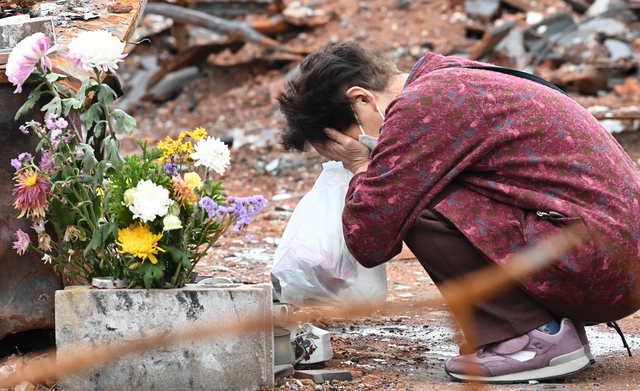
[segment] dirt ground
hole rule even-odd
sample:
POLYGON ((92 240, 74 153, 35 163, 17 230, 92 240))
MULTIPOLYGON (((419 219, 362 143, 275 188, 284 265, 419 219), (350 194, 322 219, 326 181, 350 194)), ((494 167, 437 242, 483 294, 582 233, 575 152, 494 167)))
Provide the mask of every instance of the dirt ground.
MULTIPOLYGON (((154 143, 168 135, 175 137, 180 131, 203 125, 213 135, 234 137, 231 166, 224 178, 228 194, 239 195, 261 194, 270 200, 266 210, 257 217, 247 232, 226 235, 196 270, 202 275, 227 277, 236 282, 249 283, 270 282, 269 270, 278 241, 301 195, 309 191, 320 172, 323 159, 313 151, 299 155, 285 154, 277 144, 277 132, 284 123, 274 98, 283 85, 282 77, 296 65, 296 61, 285 61, 255 45, 247 45, 237 53, 211 56, 199 77, 188 84, 174 99, 164 102, 145 101, 130 107, 138 122, 137 136, 154 143)), ((640 390, 640 366, 637 357, 629 358, 616 332, 603 325, 588 328, 588 334, 598 362, 586 370, 557 383, 476 386, 454 382, 444 373, 444 361, 457 353, 457 340, 447 307, 411 309, 400 315, 393 310, 395 303, 437 297, 439 293, 420 265, 410 253, 405 252, 387 264, 389 296, 384 308, 370 316, 354 319, 325 319, 319 326, 331 331, 334 359, 312 368, 350 370, 355 380, 318 386, 307 380, 281 379, 276 386, 262 389, 329 390, 389 389, 394 390, 469 389, 512 390, 640 390)), ((467 51, 478 42, 466 37, 463 25, 452 20, 461 9, 444 0, 412 0, 406 9, 397 0, 349 1, 328 0, 315 2, 315 6, 332 15, 331 21, 325 26, 294 32, 280 38, 292 46, 314 50, 332 42, 355 39, 365 44, 379 46, 394 57, 402 70, 408 71, 416 60, 428 51, 450 54, 467 51)), ((626 93, 608 92, 593 96, 571 95, 585 107, 603 105, 614 109, 635 104, 638 90, 632 86, 626 93)), ((137 47, 129 56, 121 73, 125 87, 146 58, 157 56, 160 60, 169 57, 167 46, 155 44, 137 47)), ((638 316, 634 315, 619 322, 634 353, 638 352, 640 337, 638 316)), ((636 133, 624 133, 616 136, 635 162, 640 158, 640 141, 636 133)), ((565 3, 549 0, 533 2, 535 8, 546 16, 569 9, 565 3)), ((524 20, 506 11, 503 19, 516 19, 525 28, 524 20)), ((511 65, 500 58, 491 58, 503 65, 511 65)), ((125 139, 125 145, 133 151, 132 144, 125 139)))

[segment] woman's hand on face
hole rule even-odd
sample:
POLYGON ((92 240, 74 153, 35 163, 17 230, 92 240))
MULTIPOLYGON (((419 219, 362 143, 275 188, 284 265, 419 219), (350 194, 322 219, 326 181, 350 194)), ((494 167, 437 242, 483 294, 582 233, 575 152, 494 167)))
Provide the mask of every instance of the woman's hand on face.
POLYGON ((358 141, 332 128, 328 128, 324 131, 331 140, 324 143, 314 143, 313 146, 321 155, 331 160, 342 162, 345 168, 351 171, 355 174, 366 171, 368 165, 370 161, 370 152, 368 148, 358 141))

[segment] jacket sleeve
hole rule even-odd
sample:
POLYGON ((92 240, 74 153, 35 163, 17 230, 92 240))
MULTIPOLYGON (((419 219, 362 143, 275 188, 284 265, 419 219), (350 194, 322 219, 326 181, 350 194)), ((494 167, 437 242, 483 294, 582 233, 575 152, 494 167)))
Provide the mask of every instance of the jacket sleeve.
POLYGON ((481 145, 488 132, 487 123, 478 104, 453 70, 441 70, 424 75, 407 86, 390 105, 381 133, 378 146, 373 150, 372 159, 366 172, 355 175, 350 184, 343 213, 343 227, 346 243, 353 256, 365 267, 373 267, 385 262, 400 252, 403 240, 412 226, 417 216, 434 197, 439 192, 461 172, 487 152, 481 145))

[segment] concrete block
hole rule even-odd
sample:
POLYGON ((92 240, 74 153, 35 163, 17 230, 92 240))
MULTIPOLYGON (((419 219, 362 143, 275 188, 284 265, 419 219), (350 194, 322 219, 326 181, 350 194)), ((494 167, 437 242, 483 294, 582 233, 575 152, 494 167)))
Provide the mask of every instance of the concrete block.
POLYGON ((302 379, 309 379, 313 380, 317 384, 322 384, 326 381, 338 380, 341 381, 349 381, 353 380, 351 373, 347 370, 296 370, 293 378, 302 379))
POLYGON ((134 355, 128 355, 108 364, 95 366, 81 374, 59 376, 58 381, 59 389, 104 391, 151 390, 255 390, 261 385, 272 385, 274 380, 273 353, 273 328, 270 323, 272 312, 271 286, 267 284, 251 285, 220 285, 216 286, 190 285, 182 289, 154 290, 135 289, 127 290, 100 290, 80 289, 57 291, 55 300, 57 356, 59 360, 77 354, 81 342, 84 349, 93 349, 113 343, 122 344, 180 330, 197 329, 220 322, 240 323, 250 319, 263 319, 269 325, 260 330, 167 346, 134 355))
POLYGON ((289 364, 284 364, 282 365, 275 365, 274 370, 274 375, 276 379, 281 378, 289 377, 294 375, 295 371, 293 365, 289 364))
POLYGON ((27 19, 26 20, 16 19, 14 23, 0 25, 0 49, 12 49, 23 39, 35 33, 42 32, 50 39, 52 47, 57 41, 55 30, 52 16, 27 19))

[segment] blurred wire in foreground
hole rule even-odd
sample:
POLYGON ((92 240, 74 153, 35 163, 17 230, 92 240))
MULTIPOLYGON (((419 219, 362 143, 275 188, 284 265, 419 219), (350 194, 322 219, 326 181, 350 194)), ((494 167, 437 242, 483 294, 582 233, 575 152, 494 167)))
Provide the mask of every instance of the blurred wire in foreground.
MULTIPOLYGON (((260 329, 266 326, 264 319, 247 321, 240 323, 210 323, 205 326, 158 336, 144 340, 99 347, 80 344, 70 350, 78 353, 73 356, 66 356, 56 360, 55 350, 46 357, 29 360, 19 369, 8 377, 0 380, 0 389, 12 387, 24 381, 37 384, 48 378, 52 378, 65 374, 71 374, 88 370, 95 365, 117 360, 125 355, 187 341, 209 338, 219 338, 231 334, 237 334, 260 329)), ((474 304, 492 297, 515 284, 522 278, 553 263, 561 255, 582 243, 586 238, 573 228, 569 227, 546 242, 518 253, 503 266, 493 265, 467 275, 463 278, 448 282, 440 289, 443 296, 447 298, 446 302, 462 325, 469 325, 474 304)), ((349 318, 363 315, 361 307, 352 306, 325 311, 317 318, 349 318)), ((444 303, 443 299, 428 300, 394 303, 393 311, 439 306, 444 303)), ((307 313, 298 320, 295 314, 291 317, 292 321, 309 321, 307 313)), ((467 340, 473 345, 474 335, 466 335, 467 340)), ((471 384, 471 389, 481 387, 476 384, 471 384)))

